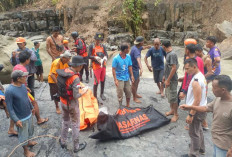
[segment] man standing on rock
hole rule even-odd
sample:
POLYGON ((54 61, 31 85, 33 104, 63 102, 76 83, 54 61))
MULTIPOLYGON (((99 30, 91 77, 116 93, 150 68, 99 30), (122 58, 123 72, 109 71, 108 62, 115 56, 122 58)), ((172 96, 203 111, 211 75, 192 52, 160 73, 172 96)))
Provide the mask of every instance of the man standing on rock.
MULTIPOLYGON (((18 53, 22 53, 29 52, 31 55, 29 64, 26 65, 26 68, 29 73, 27 80, 27 84, 33 97, 35 97, 34 88, 35 77, 34 76, 36 72, 35 62, 37 61, 37 57, 35 53, 35 52, 30 49, 26 47, 26 40, 24 38, 20 37, 16 39, 16 42, 18 46, 18 49, 16 50, 18 53)), ((17 58, 17 64, 20 64, 19 58, 17 58)))
POLYGON ((100 96, 103 101, 107 99, 106 98, 104 95, 105 80, 106 72, 106 63, 108 56, 108 54, 106 50, 106 47, 101 43, 104 38, 104 37, 103 33, 99 32, 98 31, 95 35, 94 40, 95 38, 95 43, 89 46, 89 50, 88 54, 89 58, 92 60, 92 66, 94 74, 94 85, 93 87, 94 95, 97 99, 97 92, 98 84, 101 83, 101 91, 100 96))
POLYGON ((144 59, 145 62, 149 71, 152 72, 153 72, 153 77, 156 84, 157 82, 158 89, 159 87, 159 92, 157 92, 157 94, 161 94, 162 97, 164 97, 163 89, 164 91, 163 85, 162 78, 163 80, 164 70, 164 57, 166 57, 166 53, 160 45, 161 43, 159 38, 155 38, 154 41, 154 47, 150 48, 147 53, 144 59), (150 66, 147 60, 148 57, 151 57, 151 60, 152 66, 150 66))
POLYGON ((56 96, 53 96, 58 94, 57 77, 58 75, 56 71, 58 69, 64 69, 70 67, 68 66, 68 62, 69 62, 71 58, 71 54, 70 51, 67 50, 62 54, 59 56, 61 57, 53 61, 51 67, 48 77, 48 82, 50 87, 50 91, 51 99, 54 100, 56 107, 56 112, 57 114, 61 114, 61 111, 58 104, 59 100, 56 96))
POLYGON ((132 46, 130 54, 132 62, 132 66, 133 74, 135 80, 133 84, 132 82, 132 90, 133 98, 134 102, 138 103, 142 103, 141 102, 138 98, 142 98, 143 97, 137 94, 138 84, 139 86, 140 77, 142 76, 143 70, 141 60, 141 52, 143 49, 150 48, 150 46, 143 47, 144 43, 144 38, 142 36, 138 36, 134 42, 134 46, 132 46))
MULTIPOLYGON (((59 141, 62 148, 67 148, 68 128, 69 130, 70 120, 71 117, 72 135, 74 150, 75 153, 79 151, 84 149, 87 145, 86 142, 79 144, 80 119, 79 103, 78 99, 88 91, 88 87, 82 88, 81 87, 80 82, 78 74, 85 64, 83 57, 78 55, 79 56, 74 56, 70 65, 72 67, 61 70, 57 70, 58 76, 58 80, 63 79, 61 80, 66 79, 64 86, 62 85, 64 87, 70 91, 66 91, 68 93, 63 93, 65 97, 61 95, 60 99, 63 112, 62 111, 63 121, 61 135, 61 137, 59 141), (79 94, 79 90, 81 91, 79 94)), ((59 86, 59 91, 63 91, 63 92, 66 90, 61 90, 62 86, 59 86)), ((64 81, 59 81, 62 82, 64 81)))
POLYGON ((79 39, 79 35, 78 32, 72 32, 71 35, 73 38, 75 42, 75 47, 71 50, 74 50, 77 54, 78 55, 82 56, 83 57, 86 64, 82 66, 84 67, 83 68, 80 72, 80 80, 82 83, 83 79, 83 73, 85 69, 86 79, 86 83, 89 83, 89 61, 87 49, 85 42, 80 38, 79 39))
MULTIPOLYGON (((33 119, 32 114, 34 115, 34 110, 33 106, 30 102, 27 94, 27 90, 24 84, 26 83, 27 75, 28 77, 28 72, 26 73, 22 71, 18 70, 12 72, 11 77, 13 81, 6 90, 6 94, 5 92, 6 98, 7 108, 10 114, 11 119, 16 123, 18 132, 18 138, 20 143, 22 143, 32 138, 34 130, 33 122, 32 117, 33 119)), ((33 141, 29 141, 23 144, 24 154, 27 157, 34 157, 35 153, 29 151, 28 147, 31 147, 37 144, 37 143, 33 141)))
MULTIPOLYGON (((190 58, 185 61, 184 65, 185 71, 189 74, 193 76, 189 85, 186 100, 186 105, 191 106, 198 106, 205 107, 207 103, 207 82, 204 76, 198 67, 197 60, 193 58, 190 58)), ((204 138, 203 133, 202 122, 205 118, 207 113, 197 112, 193 110, 190 110, 189 114, 186 119, 186 123, 190 124, 189 125, 189 135, 191 140, 190 149, 188 155, 183 155, 183 157, 198 157, 199 153, 204 154, 205 152, 204 138)))
POLYGON ((123 91, 125 92, 126 98, 126 102, 128 108, 130 104, 131 90, 130 82, 129 79, 131 75, 131 79, 132 83, 134 82, 134 78, 132 70, 132 62, 130 56, 131 55, 128 55, 130 48, 129 44, 128 43, 124 43, 120 45, 121 52, 113 58, 112 67, 112 71, 114 79, 115 84, 117 89, 117 93, 119 104, 120 105, 122 105, 123 95, 123 91))
POLYGON ((212 61, 212 65, 213 75, 210 76, 206 78, 208 83, 212 81, 216 76, 220 74, 221 70, 220 60, 221 58, 221 53, 219 49, 215 45, 217 41, 216 37, 214 36, 209 36, 208 38, 207 36, 206 43, 206 47, 210 49, 210 52, 209 50, 208 54, 210 57, 212 61))
POLYGON ((166 116, 173 115, 174 115, 171 120, 171 122, 176 122, 178 119, 179 118, 177 110, 178 108, 178 100, 177 93, 178 79, 177 70, 179 66, 178 59, 177 55, 172 51, 172 47, 170 41, 165 41, 162 43, 164 51, 167 53, 166 57, 166 61, 165 65, 163 81, 165 84, 165 89, 166 87, 165 94, 170 104, 171 111, 165 113, 166 116))
POLYGON ((230 77, 226 75, 220 75, 215 77, 212 83, 212 90, 214 94, 216 97, 213 101, 205 106, 195 106, 181 105, 180 108, 186 110, 193 110, 199 113, 202 112, 213 112, 213 118, 211 134, 212 134, 212 139, 214 146, 214 157, 231 157, 232 155, 232 123, 232 97, 231 93, 232 87, 232 81, 230 77))
POLYGON ((53 62, 57 57, 58 59, 63 52, 64 52, 63 41, 63 37, 64 36, 60 35, 60 30, 58 26, 55 26, 52 31, 52 35, 47 38, 46 43, 46 48, 49 55, 51 56, 53 62))

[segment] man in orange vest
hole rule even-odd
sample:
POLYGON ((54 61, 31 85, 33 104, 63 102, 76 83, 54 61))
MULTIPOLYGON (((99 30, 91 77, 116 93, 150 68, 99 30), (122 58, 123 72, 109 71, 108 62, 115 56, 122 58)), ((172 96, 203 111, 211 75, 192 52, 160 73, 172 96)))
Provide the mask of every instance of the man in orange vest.
POLYGON ((77 55, 72 58, 72 62, 69 65, 72 67, 64 69, 59 69, 57 70, 58 76, 57 78, 58 82, 58 86, 60 97, 61 105, 63 112, 62 111, 63 117, 63 121, 62 126, 61 137, 59 140, 60 144, 62 148, 67 148, 66 141, 67 141, 70 119, 71 117, 72 135, 74 150, 75 153, 79 151, 84 149, 87 145, 86 142, 79 144, 80 119, 80 115, 78 98, 79 98, 83 95, 88 91, 87 87, 83 88, 81 87, 79 77, 78 75, 79 71, 84 67, 82 66, 86 64, 84 61, 82 56, 77 55))
POLYGON ((99 83, 101 82, 101 92, 100 96, 103 101, 107 99, 106 98, 104 95, 105 78, 106 72, 106 63, 108 56, 106 49, 106 47, 102 44, 101 43, 104 38, 103 33, 99 32, 98 31, 95 35, 94 40, 95 38, 95 43, 91 45, 90 45, 88 54, 90 59, 92 60, 92 66, 94 74, 94 85, 93 87, 94 95, 97 99, 97 88, 99 83))
POLYGON ((89 61, 88 54, 85 42, 80 38, 78 32, 72 32, 71 35, 73 38, 75 42, 75 47, 73 49, 77 54, 78 55, 82 56, 84 60, 84 62, 87 64, 83 65, 83 69, 81 69, 80 74, 80 80, 82 83, 83 79, 82 78, 84 70, 85 70, 86 78, 86 83, 89 83, 89 68, 88 70, 89 65, 89 61))

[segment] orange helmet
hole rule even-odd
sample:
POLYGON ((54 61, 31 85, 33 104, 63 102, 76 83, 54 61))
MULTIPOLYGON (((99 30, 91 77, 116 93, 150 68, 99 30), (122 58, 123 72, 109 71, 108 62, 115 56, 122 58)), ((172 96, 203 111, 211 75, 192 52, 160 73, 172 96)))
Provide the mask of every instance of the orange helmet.
POLYGON ((184 41, 185 46, 190 45, 188 44, 192 44, 196 45, 197 43, 197 41, 195 39, 191 38, 187 39, 184 41))
POLYGON ((26 42, 25 38, 21 37, 19 37, 16 39, 16 43, 25 43, 26 42))
POLYGON ((68 44, 69 43, 68 40, 63 40, 63 44, 68 44))

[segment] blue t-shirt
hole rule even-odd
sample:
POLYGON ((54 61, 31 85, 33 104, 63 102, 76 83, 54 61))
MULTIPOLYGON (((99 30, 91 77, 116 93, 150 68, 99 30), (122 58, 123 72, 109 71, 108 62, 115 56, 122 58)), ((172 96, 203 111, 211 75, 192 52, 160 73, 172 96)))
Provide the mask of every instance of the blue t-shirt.
POLYGON ((130 76, 129 75, 129 66, 132 66, 132 63, 130 55, 127 54, 125 59, 123 59, 119 54, 117 55, 113 58, 112 67, 115 68, 116 74, 116 78, 119 80, 124 81, 128 81, 130 76))
POLYGON ((19 87, 15 86, 11 84, 6 90, 5 95, 5 99, 10 116, 13 121, 16 122, 19 120, 22 120, 30 116, 32 112, 31 111, 33 108, 32 104, 30 102, 27 94, 27 90, 25 85, 24 84, 19 87))
POLYGON ((146 57, 151 57, 151 59, 152 67, 156 70, 163 70, 164 68, 164 55, 166 58, 166 53, 161 46, 157 51, 154 47, 153 47, 149 49, 146 55, 146 57))
POLYGON ((132 46, 130 54, 132 62, 132 67, 133 71, 138 71, 139 70, 139 66, 137 60, 137 58, 141 58, 141 52, 143 48, 143 47, 138 48, 134 45, 135 46, 132 46))

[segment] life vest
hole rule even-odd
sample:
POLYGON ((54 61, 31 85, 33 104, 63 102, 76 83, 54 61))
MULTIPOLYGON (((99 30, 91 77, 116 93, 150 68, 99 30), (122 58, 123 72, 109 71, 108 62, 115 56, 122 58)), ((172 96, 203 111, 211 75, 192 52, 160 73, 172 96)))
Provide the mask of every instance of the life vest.
MULTIPOLYGON (((97 56, 101 58, 103 58, 105 55, 104 48, 102 44, 95 46, 97 45, 93 44, 92 55, 93 56, 97 56)), ((94 70, 96 70, 101 68, 101 67, 100 63, 94 60, 92 60, 93 71, 94 70)), ((105 61, 103 67, 106 67, 106 63, 105 61)))
POLYGON ((57 71, 58 75, 57 79, 58 83, 57 82, 58 88, 58 93, 60 97, 61 102, 66 105, 68 105, 68 101, 71 101, 73 98, 73 89, 71 87, 73 83, 73 81, 77 78, 79 78, 78 74, 74 73, 70 68, 65 68, 67 69, 58 69, 57 71))
POLYGON ((75 41, 75 45, 78 45, 79 43, 79 41, 81 41, 83 46, 84 47, 80 50, 76 49, 78 50, 76 51, 78 55, 82 56, 83 57, 87 57, 88 55, 86 45, 84 41, 80 38, 79 38, 75 41))

